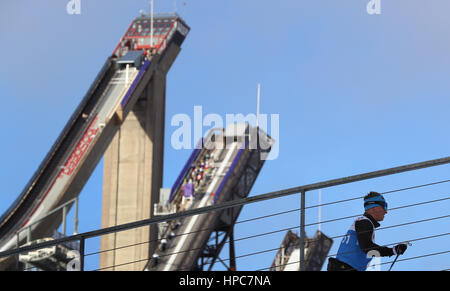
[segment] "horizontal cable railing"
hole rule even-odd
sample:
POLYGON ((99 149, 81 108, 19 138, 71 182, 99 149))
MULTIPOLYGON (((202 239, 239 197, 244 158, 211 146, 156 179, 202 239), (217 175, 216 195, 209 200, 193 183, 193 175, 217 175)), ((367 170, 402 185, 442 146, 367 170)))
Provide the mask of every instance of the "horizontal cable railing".
MULTIPOLYGON (((439 159, 383 170, 315 183, 297 187, 226 202, 201 208, 187 210, 183 212, 155 217, 148 219, 78 234, 32 245, 23 246, 19 248, 8 250, 0 253, 0 258, 6 257, 61 244, 67 242, 80 241, 80 251, 81 269, 84 270, 84 258, 102 253, 154 242, 158 242, 161 239, 149 240, 139 243, 88 253, 85 250, 85 240, 108 234, 180 219, 186 219, 192 216, 249 204, 288 196, 301 193, 303 195, 308 191, 322 189, 395 174, 427 168, 446 164, 450 163, 450 157, 439 159)), ((235 222, 236 226, 237 225, 291 213, 304 213, 305 210, 320 207, 332 205, 363 199, 362 195, 357 197, 309 206, 302 204, 302 207, 247 219, 235 222)), ((324 224, 352 218, 360 216, 362 214, 357 214, 349 216, 341 217, 323 221, 308 223, 302 218, 300 224, 289 228, 285 227, 280 229, 234 239, 234 242, 242 241, 299 228, 301 233, 307 227, 319 224, 324 224)), ((450 182, 450 179, 386 191, 381 194, 385 195, 450 182)), ((401 206, 389 209, 389 211, 421 206, 428 204, 443 202, 450 199, 450 197, 446 196, 442 198, 429 200, 401 206)), ((450 215, 443 215, 425 219, 419 219, 409 222, 381 228, 379 230, 403 226, 430 221, 444 219, 450 217, 450 215)), ((134 263, 148 261, 148 257, 141 260, 136 260, 132 262, 117 264, 113 266, 103 267, 99 269, 110 269, 116 267, 134 263)), ((238 258, 274 251, 279 249, 279 247, 275 249, 270 249, 242 255, 235 257, 238 258)), ((211 228, 206 228, 185 233, 176 234, 176 237, 211 230, 211 228)), ((178 252, 180 253, 194 251, 200 248, 191 249, 178 252)), ((177 253, 169 253, 161 256, 169 256, 177 253)), ((345 235, 331 237, 334 239, 345 236, 345 235)), ((221 263, 230 259, 220 259, 221 263)), ((304 256, 300 261, 304 263, 304 256)), ((304 240, 304 235, 300 237, 304 240)), ((228 239, 225 243, 229 243, 228 239)))
MULTIPOLYGON (((291 230, 297 229, 301 226, 297 225, 296 226, 274 230, 275 231, 266 232, 234 239, 234 243, 235 242, 273 234, 281 232, 285 232, 291 230)), ((450 218, 450 214, 446 216, 443 216, 430 218, 422 220, 418 220, 406 223, 380 228, 378 229, 380 230, 392 228, 429 221, 442 219, 446 218, 450 218)), ((390 211, 423 205, 426 204, 444 201, 450 199, 450 197, 446 197, 446 198, 412 204, 390 209, 390 211)), ((360 216, 361 214, 343 217, 342 217, 326 221, 310 223, 305 226, 308 226, 316 225, 320 223, 323 224, 356 217, 360 216)), ((117 248, 111 249, 104 251, 87 254, 84 256, 87 256, 120 249, 131 247, 138 245, 150 243, 156 240, 150 240, 138 244, 134 244, 117 248)), ((160 255, 160 258, 176 254, 186 253, 199 250, 202 248, 190 248, 190 249, 182 251, 160 255)), ((209 229, 204 229, 193 232, 179 234, 175 236, 181 236, 186 235, 208 230, 209 229)), ((340 238, 345 236, 345 234, 338 236, 332 237, 332 239, 340 238)), ((258 217, 251 220, 247 220, 244 222, 253 221, 262 217, 258 217)), ((115 266, 109 266, 104 269, 112 268, 115 266)), ((314 239, 311 239, 309 241, 313 243, 314 239)), ((228 241, 224 243, 230 243, 228 241)))

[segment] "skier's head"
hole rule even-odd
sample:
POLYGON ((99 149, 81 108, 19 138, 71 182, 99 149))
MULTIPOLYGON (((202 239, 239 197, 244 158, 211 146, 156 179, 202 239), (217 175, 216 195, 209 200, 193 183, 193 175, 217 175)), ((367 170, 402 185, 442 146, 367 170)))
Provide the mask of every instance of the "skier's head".
POLYGON ((365 196, 364 199, 364 203, 365 213, 370 214, 375 220, 379 221, 383 221, 384 217, 387 212, 387 203, 382 195, 376 192, 371 192, 365 196))

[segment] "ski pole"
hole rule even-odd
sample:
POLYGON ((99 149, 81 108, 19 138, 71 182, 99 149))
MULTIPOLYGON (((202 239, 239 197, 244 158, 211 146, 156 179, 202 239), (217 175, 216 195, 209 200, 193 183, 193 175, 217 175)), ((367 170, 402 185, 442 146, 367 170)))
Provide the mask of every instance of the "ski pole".
POLYGON ((390 267, 388 271, 391 271, 392 268, 396 262, 399 256, 399 255, 398 253, 394 261, 390 267))
MULTIPOLYGON (((398 258, 400 254, 397 254, 397 255, 394 261, 390 267, 388 271, 391 271, 392 268, 398 259, 398 258)), ((409 242, 408 242, 403 243, 409 246, 411 246, 413 245, 409 242)))

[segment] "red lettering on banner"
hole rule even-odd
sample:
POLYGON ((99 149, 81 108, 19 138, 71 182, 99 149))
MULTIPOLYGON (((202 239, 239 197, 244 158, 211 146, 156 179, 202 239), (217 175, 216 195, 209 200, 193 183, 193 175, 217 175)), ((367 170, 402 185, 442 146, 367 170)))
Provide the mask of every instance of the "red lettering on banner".
POLYGON ((94 139, 99 129, 94 129, 93 127, 96 122, 98 118, 97 116, 92 122, 90 126, 82 138, 79 142, 67 161, 59 175, 58 178, 62 177, 64 174, 70 176, 76 168, 86 152, 89 146, 94 139))

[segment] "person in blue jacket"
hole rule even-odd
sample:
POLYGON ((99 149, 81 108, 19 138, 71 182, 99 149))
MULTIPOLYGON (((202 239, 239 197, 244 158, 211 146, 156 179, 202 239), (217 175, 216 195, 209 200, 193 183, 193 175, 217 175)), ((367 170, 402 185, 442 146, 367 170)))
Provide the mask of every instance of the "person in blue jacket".
POLYGON ((387 213, 387 203, 382 195, 376 192, 371 192, 364 197, 364 203, 365 213, 356 219, 341 242, 336 258, 330 258, 327 271, 365 271, 372 259, 372 255, 383 257, 389 257, 395 255, 401 255, 407 250, 407 244, 399 244, 391 248, 377 245, 374 241, 375 239, 375 229, 381 225, 377 222, 384 221, 384 217, 387 213))

